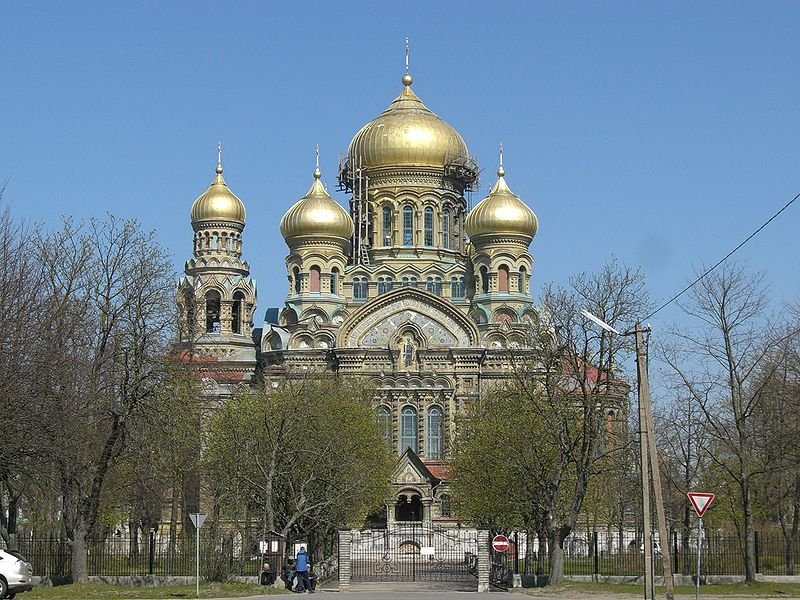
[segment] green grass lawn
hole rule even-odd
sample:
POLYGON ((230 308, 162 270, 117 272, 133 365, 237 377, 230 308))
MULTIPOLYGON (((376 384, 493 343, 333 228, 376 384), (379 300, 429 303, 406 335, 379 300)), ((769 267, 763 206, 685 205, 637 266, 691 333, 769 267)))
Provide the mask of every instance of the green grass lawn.
MULTIPOLYGON (((33 591, 17 595, 20 600, 48 599, 52 600, 61 599, 68 600, 117 599, 145 600, 190 598, 196 598, 196 585, 178 585, 154 587, 130 587, 91 583, 89 584, 71 584, 52 587, 36 586, 33 591)), ((269 594, 285 594, 285 590, 252 584, 236 583, 200 583, 200 598, 231 598, 269 594)))
MULTIPOLYGON (((705 596, 749 596, 754 598, 782 596, 788 598, 800 598, 800 583, 774 583, 760 582, 752 584, 739 583, 735 584, 728 584, 706 585, 701 586, 701 599, 705 596)), ((526 589, 533 595, 558 595, 562 592, 565 596, 575 592, 585 592, 588 596, 592 593, 617 594, 624 596, 642 597, 642 585, 599 583, 588 583, 566 582, 562 584, 548 587, 526 589)), ((695 592, 695 586, 675 586, 675 595, 683 597, 693 597, 695 592)), ((656 586, 656 597, 664 597, 664 588, 656 586)))

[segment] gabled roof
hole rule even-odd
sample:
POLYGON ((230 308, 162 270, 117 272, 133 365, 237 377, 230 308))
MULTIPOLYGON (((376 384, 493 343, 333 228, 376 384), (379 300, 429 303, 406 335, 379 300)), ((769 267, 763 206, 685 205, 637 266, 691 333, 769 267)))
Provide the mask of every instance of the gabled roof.
POLYGON ((434 475, 411 448, 407 448, 400 457, 393 475, 393 480, 397 483, 419 484, 424 483, 429 483, 435 486, 442 480, 434 475))

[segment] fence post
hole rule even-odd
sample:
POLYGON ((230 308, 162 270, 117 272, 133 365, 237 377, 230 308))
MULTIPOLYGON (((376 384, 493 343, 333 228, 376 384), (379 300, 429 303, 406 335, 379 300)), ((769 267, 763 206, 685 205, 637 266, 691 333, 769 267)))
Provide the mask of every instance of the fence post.
POLYGON ((488 530, 478 530, 478 581, 477 592, 489 592, 489 585, 491 562, 490 555, 489 534, 488 530))
POLYGON ((759 534, 756 530, 754 533, 755 557, 755 569, 756 573, 760 573, 760 549, 759 538, 759 534))
POLYGON ((519 574, 519 545, 518 532, 514 531, 514 565, 513 574, 519 574))
POLYGON ((350 588, 351 574, 351 562, 352 532, 350 529, 339 529, 339 536, 338 566, 339 576, 339 591, 348 591, 350 588))
POLYGON ((593 554, 593 572, 595 581, 599 580, 598 579, 599 571, 599 564, 598 541, 598 534, 595 530, 592 534, 593 554))
POLYGON ((673 565, 673 570, 674 574, 679 574, 679 564, 678 541, 678 536, 677 531, 672 530, 673 546, 673 555, 675 558, 673 565))
POLYGON ((155 545, 155 533, 152 529, 149 533, 149 553, 148 574, 153 576, 154 572, 155 545))

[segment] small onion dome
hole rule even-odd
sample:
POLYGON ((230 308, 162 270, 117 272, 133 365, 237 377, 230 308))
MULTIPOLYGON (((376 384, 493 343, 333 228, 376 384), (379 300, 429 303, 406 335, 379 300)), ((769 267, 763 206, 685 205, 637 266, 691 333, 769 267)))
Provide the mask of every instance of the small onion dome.
POLYGON ((505 172, 502 165, 498 170, 498 179, 487 196, 472 209, 466 219, 465 230, 470 238, 475 238, 487 235, 498 234, 509 234, 523 236, 532 240, 538 229, 538 219, 531 209, 510 190, 504 178, 505 172))
POLYGON ((348 150, 350 161, 360 161, 364 167, 418 166, 440 168, 444 166, 448 158, 467 157, 468 151, 465 142, 455 129, 426 107, 411 89, 412 78, 407 73, 402 80, 404 89, 385 111, 368 123, 353 137, 348 150))
POLYGON ((193 202, 191 213, 191 220, 194 225, 203 222, 213 222, 224 221, 237 223, 244 226, 246 214, 244 204, 228 187, 222 176, 223 169, 219 162, 216 169, 217 176, 207 190, 193 202))
POLYGON ((321 173, 318 167, 314 170, 314 181, 307 194, 292 206, 283 216, 280 223, 280 229, 284 239, 299 236, 310 236, 333 237, 348 239, 353 235, 354 229, 353 221, 347 211, 329 195, 320 181, 321 173))

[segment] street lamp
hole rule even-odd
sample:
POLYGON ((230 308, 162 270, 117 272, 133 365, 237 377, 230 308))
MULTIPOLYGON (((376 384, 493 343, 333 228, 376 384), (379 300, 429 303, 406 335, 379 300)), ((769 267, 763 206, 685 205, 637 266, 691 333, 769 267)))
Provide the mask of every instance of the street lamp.
POLYGON ((634 329, 620 332, 584 308, 580 314, 595 323, 608 332, 621 336, 635 335, 638 390, 638 409, 640 440, 640 461, 643 514, 643 546, 645 566, 645 600, 655 599, 652 566, 652 539, 650 515, 650 480, 652 482, 656 505, 666 596, 668 600, 673 600, 674 588, 668 539, 655 440, 653 419, 650 401, 647 355, 643 340, 643 333, 650 330, 649 325, 645 330, 640 321, 636 323, 634 329))

